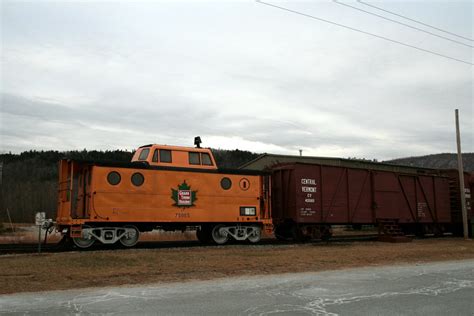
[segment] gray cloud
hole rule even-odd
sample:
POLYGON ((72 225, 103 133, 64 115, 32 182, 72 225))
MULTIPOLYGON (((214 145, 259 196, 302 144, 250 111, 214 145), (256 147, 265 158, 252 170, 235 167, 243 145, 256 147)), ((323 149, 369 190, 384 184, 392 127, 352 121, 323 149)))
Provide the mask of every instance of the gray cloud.
MULTIPOLYGON (((455 150, 453 112, 455 106, 461 109, 464 151, 474 151, 472 94, 473 88, 472 67, 442 59, 259 6, 253 2, 147 3, 42 3, 28 4, 5 2, 2 18, 2 67, 1 131, 3 151, 19 151, 31 149, 132 149, 142 144, 154 142, 191 146, 193 136, 202 135, 206 146, 296 154, 301 147, 306 154, 329 156, 354 156, 383 159, 455 150)), ((324 16, 367 28, 464 58, 472 58, 472 51, 441 43, 390 25, 367 19, 332 3, 294 3, 296 9, 315 11, 324 16)), ((426 11, 426 18, 442 18, 453 31, 462 32, 472 27, 472 20, 464 14, 473 4, 460 2, 436 7, 438 11, 430 11, 422 4, 411 7, 415 15, 426 11)))

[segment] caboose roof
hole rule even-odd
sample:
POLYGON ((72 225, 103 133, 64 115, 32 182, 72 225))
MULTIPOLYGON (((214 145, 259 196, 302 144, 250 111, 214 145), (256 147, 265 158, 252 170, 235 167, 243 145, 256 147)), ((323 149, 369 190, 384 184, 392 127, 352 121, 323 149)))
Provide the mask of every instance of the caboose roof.
POLYGON ((201 148, 193 147, 179 146, 175 146, 159 144, 147 144, 149 145, 140 146, 139 149, 144 148, 151 147, 155 148, 172 150, 177 151, 185 151, 200 152, 204 152, 208 153, 211 149, 202 147, 201 148))

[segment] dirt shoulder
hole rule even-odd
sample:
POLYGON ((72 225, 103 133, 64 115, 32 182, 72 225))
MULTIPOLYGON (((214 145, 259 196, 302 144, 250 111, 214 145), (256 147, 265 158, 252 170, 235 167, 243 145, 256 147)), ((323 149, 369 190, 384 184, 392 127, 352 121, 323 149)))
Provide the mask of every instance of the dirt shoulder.
POLYGON ((394 244, 377 242, 323 243, 291 245, 264 245, 260 246, 238 245, 214 247, 174 248, 57 253, 38 255, 12 255, 0 256, 0 294, 31 291, 56 290, 100 286, 112 286, 128 284, 139 284, 220 278, 229 276, 274 274, 281 273, 319 271, 354 267, 426 262, 447 260, 470 259, 474 258, 474 241, 453 238, 416 240, 411 243, 394 244))

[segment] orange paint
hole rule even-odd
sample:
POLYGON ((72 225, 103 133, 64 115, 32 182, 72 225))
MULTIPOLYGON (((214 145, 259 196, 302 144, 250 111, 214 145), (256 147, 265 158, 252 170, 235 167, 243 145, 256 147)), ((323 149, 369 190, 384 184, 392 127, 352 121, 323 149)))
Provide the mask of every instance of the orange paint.
POLYGON ((137 150, 132 158, 132 162, 140 162, 138 161, 146 162, 150 165, 154 166, 191 168, 216 170, 217 166, 211 151, 209 148, 202 148, 184 147, 160 145, 153 144, 141 147, 137 150))
POLYGON ((176 225, 180 227, 200 225, 206 223, 256 223, 263 227, 271 223, 269 188, 264 191, 264 181, 267 176, 241 171, 222 173, 217 170, 215 161, 209 149, 153 145, 139 148, 131 161, 148 161, 149 167, 136 167, 131 164, 104 165, 62 160, 60 166, 57 224, 60 229, 76 225, 92 224, 98 226, 115 225, 112 223, 133 223, 150 224, 151 227, 176 225), (210 155, 212 166, 198 165, 193 167, 198 170, 189 169, 189 152, 210 155), (166 163, 152 161, 154 150, 170 150, 172 154, 172 168, 159 168, 166 163), (150 149, 145 160, 139 160, 142 149, 150 149), (255 215, 245 215, 243 207, 247 207, 249 212, 255 210, 255 215), (135 184, 131 181, 133 176, 135 184), (226 189, 230 182, 230 187, 226 189))

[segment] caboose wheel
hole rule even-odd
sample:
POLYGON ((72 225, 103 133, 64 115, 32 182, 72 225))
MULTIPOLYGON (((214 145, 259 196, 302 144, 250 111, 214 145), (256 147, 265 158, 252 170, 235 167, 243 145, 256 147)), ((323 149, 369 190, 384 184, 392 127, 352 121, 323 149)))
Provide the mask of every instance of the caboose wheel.
POLYGON ((94 244, 95 240, 96 239, 92 239, 94 238, 88 239, 75 237, 75 238, 72 239, 74 244, 75 245, 80 248, 83 249, 89 248, 90 247, 94 244))
POLYGON ((251 228, 253 228, 253 232, 248 236, 248 239, 250 243, 258 243, 261 239, 261 231, 260 227, 256 226, 255 226, 251 228))
POLYGON ((211 237, 215 244, 221 245, 225 244, 228 240, 228 234, 225 232, 221 231, 221 228, 224 228, 224 225, 216 225, 212 230, 211 237))
MULTIPOLYGON (((91 238, 77 237, 72 238, 72 240, 75 246, 79 247, 77 248, 85 249, 90 247, 94 244, 95 240, 94 237, 90 236, 89 237, 91 238)), ((83 229, 86 228, 90 228, 89 226, 83 225, 83 229)))
POLYGON ((129 230, 120 240, 120 242, 123 246, 128 247, 132 247, 136 245, 139 239, 139 235, 140 235, 139 231, 135 226, 131 225, 127 225, 123 227, 129 229, 129 230))

